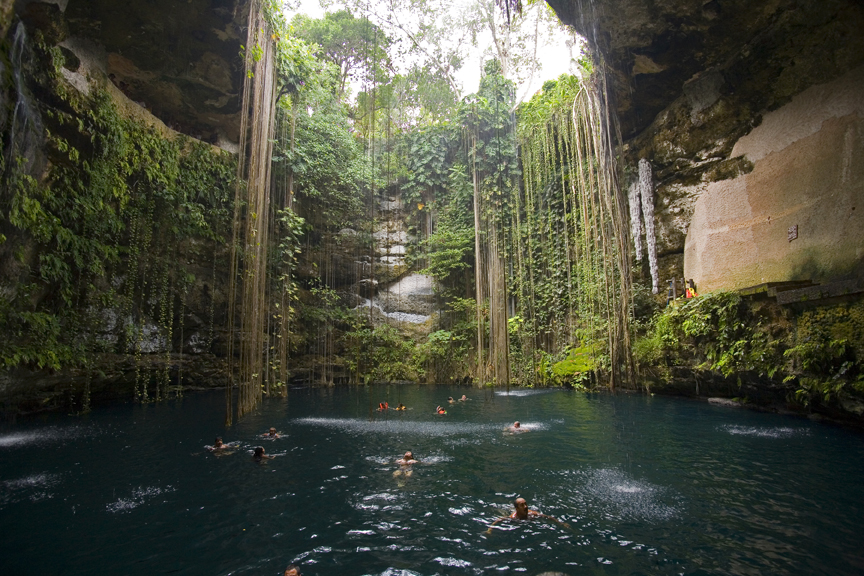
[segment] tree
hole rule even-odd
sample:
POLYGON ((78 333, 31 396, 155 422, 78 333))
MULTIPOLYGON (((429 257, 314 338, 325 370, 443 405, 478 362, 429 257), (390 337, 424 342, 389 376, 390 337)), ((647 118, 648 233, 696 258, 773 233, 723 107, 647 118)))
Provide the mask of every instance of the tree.
POLYGON ((387 50, 392 42, 383 31, 366 17, 355 18, 349 10, 341 10, 334 13, 328 13, 321 19, 312 19, 304 15, 298 15, 292 20, 298 36, 306 41, 318 44, 321 48, 321 57, 335 65, 339 71, 338 96, 342 100, 346 95, 348 81, 354 81, 367 84, 381 81, 388 77, 391 66, 387 50))

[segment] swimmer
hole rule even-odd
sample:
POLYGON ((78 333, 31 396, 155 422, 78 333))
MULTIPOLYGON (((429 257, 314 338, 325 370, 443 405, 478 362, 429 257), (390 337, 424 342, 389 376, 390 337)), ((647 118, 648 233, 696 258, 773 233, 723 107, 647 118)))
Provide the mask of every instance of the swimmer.
POLYGON ((459 401, 462 402, 469 400, 466 395, 463 394, 459 401))
POLYGON ((275 427, 270 427, 268 432, 261 434, 261 437, 264 437, 274 439, 279 438, 280 436, 277 432, 275 427))
POLYGON ((505 432, 508 432, 512 434, 515 434, 530 431, 521 427, 521 423, 517 420, 513 425, 505 429, 505 432))
POLYGON ((406 478, 412 476, 412 469, 409 467, 419 461, 414 458, 412 451, 407 451, 402 458, 395 462, 400 465, 400 469, 394 470, 393 475, 394 477, 398 477, 403 474, 406 478))
POLYGON ((500 522, 507 520, 517 520, 542 519, 549 520, 563 527, 570 529, 569 524, 560 521, 553 517, 541 513, 534 510, 529 510, 526 499, 519 497, 514 502, 514 511, 508 516, 500 517, 492 523, 486 533, 491 534, 494 526, 500 522))
POLYGON ((453 398, 452 396, 450 397, 448 397, 448 403, 452 404, 456 402, 453 398))
POLYGON ((284 576, 301 576, 301 574, 298 567, 292 564, 287 567, 284 573, 284 576))
POLYGON ((211 447, 208 447, 209 450, 214 451, 222 450, 230 447, 223 443, 222 437, 216 437, 214 443, 211 447))
POLYGON ((406 466, 410 465, 420 462, 415 459, 412 451, 407 451, 402 458, 395 462, 401 465, 406 466))
POLYGON ((260 462, 266 459, 273 459, 274 456, 265 454, 265 450, 263 446, 259 446, 254 449, 254 453, 253 458, 255 461, 260 462))
POLYGON ((445 409, 443 409, 439 404, 436 409, 436 413, 440 415, 444 415, 447 413, 445 409))
POLYGON ((406 410, 406 406, 405 408, 404 404, 400 403, 395 409, 395 410, 400 411, 406 410))

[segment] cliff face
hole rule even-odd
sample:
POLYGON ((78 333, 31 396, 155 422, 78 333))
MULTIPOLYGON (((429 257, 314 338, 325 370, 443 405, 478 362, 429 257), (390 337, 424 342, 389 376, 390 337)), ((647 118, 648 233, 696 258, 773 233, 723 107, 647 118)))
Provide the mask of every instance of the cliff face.
POLYGON ((120 3, 110 0, 57 0, 46 2, 19 0, 15 9, 30 30, 40 30, 48 44, 57 44, 71 62, 81 60, 101 69, 115 86, 132 101, 151 112, 172 129, 200 140, 230 148, 239 139, 239 113, 243 79, 242 60, 238 55, 245 40, 245 25, 248 15, 248 3, 241 0, 196 0, 185 2, 166 0, 120 3))
POLYGON ((694 279, 700 291, 740 288, 766 282, 859 280, 864 274, 864 228, 860 209, 864 201, 864 71, 864 6, 852 0, 809 2, 791 0, 686 2, 679 0, 602 0, 594 3, 577 0, 548 0, 561 19, 585 36, 606 62, 629 165, 645 157, 652 163, 657 187, 655 196, 661 280, 684 275, 694 279))
POLYGON ((249 4, 235 0, 150 1, 125 5, 107 1, 72 0, 0 2, 0 143, 0 366, 0 396, 0 410, 82 409, 91 400, 177 393, 176 385, 211 386, 224 382, 225 316, 228 287, 228 250, 236 155, 224 152, 236 150, 243 71, 240 49, 249 4))

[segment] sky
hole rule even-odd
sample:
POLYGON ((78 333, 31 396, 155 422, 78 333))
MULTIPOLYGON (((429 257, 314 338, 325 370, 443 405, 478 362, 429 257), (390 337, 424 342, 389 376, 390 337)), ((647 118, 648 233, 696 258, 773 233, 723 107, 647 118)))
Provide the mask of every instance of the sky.
MULTIPOLYGON (((529 81, 517 85, 517 97, 527 100, 540 89, 545 81, 558 78, 563 73, 574 73, 571 63, 571 57, 578 57, 580 43, 576 42, 574 48, 568 47, 573 45, 574 34, 562 27, 548 34, 538 43, 537 52, 543 68, 529 81)), ((462 86, 461 97, 478 91, 482 66, 482 48, 472 50, 461 68, 456 74, 456 79, 462 86)), ((295 11, 289 10, 289 19, 299 12, 315 18, 323 17, 325 10, 321 7, 320 0, 298 0, 299 8, 295 11)), ((482 47, 492 45, 491 33, 486 32, 478 37, 478 45, 482 47)), ((465 4, 473 0, 460 0, 465 4)))

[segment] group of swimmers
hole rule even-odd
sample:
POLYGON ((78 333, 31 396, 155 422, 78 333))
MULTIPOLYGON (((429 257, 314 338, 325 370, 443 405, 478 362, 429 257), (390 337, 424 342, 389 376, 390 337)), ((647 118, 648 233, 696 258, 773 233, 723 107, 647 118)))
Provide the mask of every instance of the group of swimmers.
MULTIPOLYGON (((504 521, 517 521, 533 519, 543 519, 548 520, 568 529, 571 529, 568 524, 548 515, 543 514, 537 511, 529 509, 526 499, 519 496, 514 502, 514 510, 511 514, 497 518, 487 529, 486 534, 491 534, 494 526, 504 521)), ((412 472, 410 467, 414 464, 419 463, 410 449, 399 459, 394 462, 401 467, 394 472, 394 476, 411 476, 412 472)), ((514 428, 520 428, 520 424, 518 421, 514 423, 514 428)))
MULTIPOLYGON (((225 443, 221 436, 217 436, 212 446, 207 447, 210 451, 226 455, 234 451, 232 450, 239 446, 235 443, 225 443)), ((276 458, 272 455, 267 455, 263 446, 256 446, 253 451, 253 460, 260 462, 267 459, 276 458)), ((273 440, 277 439, 281 437, 275 427, 270 427, 268 431, 261 434, 260 437, 273 440)))
MULTIPOLYGON (((447 414, 447 411, 440 405, 436 407, 435 413, 441 415, 447 414)), ((457 401, 459 402, 462 402, 470 400, 467 396, 463 394, 461 398, 457 401)), ((457 402, 452 396, 448 398, 448 404, 454 404, 457 402)))
MULTIPOLYGON (((390 409, 388 401, 383 401, 385 402, 380 402, 377 410, 382 412, 390 409)), ((408 409, 400 402, 397 407, 393 410, 402 411, 408 409)))

